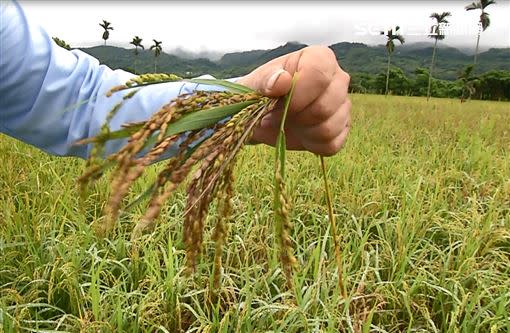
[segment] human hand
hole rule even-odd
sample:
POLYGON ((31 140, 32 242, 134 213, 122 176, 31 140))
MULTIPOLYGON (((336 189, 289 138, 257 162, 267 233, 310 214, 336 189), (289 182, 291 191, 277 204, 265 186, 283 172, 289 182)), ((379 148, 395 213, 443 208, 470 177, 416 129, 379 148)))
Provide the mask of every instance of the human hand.
MULTIPOLYGON (((285 129, 286 135, 287 148, 294 150, 306 150, 320 155, 329 156, 336 154, 342 146, 349 132, 351 103, 347 95, 350 78, 339 66, 333 51, 326 47, 318 46, 311 46, 275 59, 259 67, 245 77, 241 78, 237 82, 252 88, 269 97, 280 97, 286 95, 289 91, 294 73, 299 71, 299 76, 287 116, 285 129)), ((278 133, 284 104, 280 102, 278 108, 263 119, 260 126, 254 130, 253 141, 274 146, 278 133)))

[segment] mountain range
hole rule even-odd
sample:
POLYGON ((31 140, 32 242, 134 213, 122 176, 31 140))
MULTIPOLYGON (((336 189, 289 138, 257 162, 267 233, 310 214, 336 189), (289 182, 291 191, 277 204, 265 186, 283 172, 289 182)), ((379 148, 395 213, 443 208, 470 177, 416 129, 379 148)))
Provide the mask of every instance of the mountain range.
MULTIPOLYGON (((157 60, 157 71, 173 73, 186 77, 191 77, 209 73, 219 78, 243 76, 258 66, 270 60, 280 56, 303 48, 308 45, 295 42, 289 42, 274 49, 227 53, 216 61, 205 58, 192 58, 182 53, 178 56, 174 54, 161 53, 157 60)), ((347 71, 351 73, 362 73, 377 74, 385 71, 387 60, 386 49, 384 45, 372 46, 360 43, 342 42, 328 46, 333 50, 340 65, 347 71)), ((426 43, 396 46, 392 59, 392 64, 399 67, 407 74, 411 74, 419 67, 429 68, 433 47, 426 43)), ((473 62, 473 56, 469 55, 454 47, 442 46, 437 51, 437 60, 435 72, 435 77, 450 80, 456 79, 462 69, 473 62)), ((119 68, 134 72, 135 62, 134 50, 111 46, 98 46, 88 48, 79 48, 83 51, 95 57, 102 63, 114 69, 119 68)), ((510 70, 510 48, 492 48, 479 54, 477 69, 479 73, 495 70, 510 70)), ((141 50, 136 60, 136 69, 137 73, 154 72, 154 54, 148 50, 141 50)))

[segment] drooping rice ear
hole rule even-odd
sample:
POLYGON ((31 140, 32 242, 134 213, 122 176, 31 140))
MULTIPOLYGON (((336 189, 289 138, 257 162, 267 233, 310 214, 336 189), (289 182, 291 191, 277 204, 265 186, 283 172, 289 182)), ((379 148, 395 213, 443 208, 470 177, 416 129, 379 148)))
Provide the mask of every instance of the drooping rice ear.
POLYGON ((297 72, 293 78, 292 85, 289 93, 286 98, 284 109, 277 138, 275 150, 275 169, 274 178, 275 176, 273 207, 275 219, 275 229, 280 251, 280 259, 286 278, 289 289, 292 289, 292 271, 297 262, 293 254, 293 249, 292 242, 290 238, 292 227, 289 214, 289 202, 285 187, 285 153, 286 149, 285 130, 285 123, 290 103, 294 90, 297 79, 297 72))
MULTIPOLYGON (((186 132, 187 137, 180 146, 176 155, 167 161, 167 165, 158 175, 157 180, 144 191, 134 202, 139 202, 145 197, 150 197, 147 209, 132 233, 132 238, 136 240, 146 229, 152 229, 164 203, 190 173, 196 165, 200 164, 191 181, 187 193, 187 202, 184 218, 183 238, 186 245, 187 265, 190 271, 195 270, 197 260, 201 252, 204 234, 205 222, 211 202, 216 199, 218 203, 218 218, 213 233, 215 244, 215 256, 212 283, 215 288, 219 288, 221 277, 221 255, 226 236, 226 222, 231 211, 231 200, 233 193, 233 172, 237 154, 250 139, 254 129, 266 114, 276 107, 277 100, 264 97, 250 89, 227 81, 197 79, 190 82, 217 85, 228 89, 232 92, 198 92, 174 99, 155 113, 146 121, 128 125, 117 131, 111 131, 106 126, 98 136, 79 142, 96 144, 100 147, 110 140, 129 137, 128 141, 118 152, 107 157, 106 161, 94 161, 94 168, 88 168, 82 179, 85 183, 90 177, 100 177, 107 167, 115 166, 110 185, 112 193, 105 210, 108 219, 101 226, 103 231, 111 230, 118 217, 122 200, 127 196, 130 187, 144 172, 147 166, 155 161, 186 132), (192 142, 199 142, 192 150, 187 148, 192 142), (206 130, 214 133, 206 136, 206 130), (140 157, 142 151, 149 152, 140 157)), ((276 147, 275 186, 274 204, 275 224, 280 251, 280 258, 289 286, 292 286, 292 268, 296 263, 290 238, 291 228, 289 213, 289 202, 285 189, 285 141, 284 124, 295 84, 296 76, 286 102, 276 147)), ((111 92, 160 82, 166 77, 149 75, 137 77, 123 86, 114 88, 111 92)), ((120 105, 111 115, 119 111, 120 105)))
POLYGON ((222 259, 222 254, 228 231, 228 223, 232 208, 233 187, 234 183, 233 168, 233 164, 225 171, 222 180, 222 184, 221 189, 218 193, 218 212, 216 220, 216 224, 213 231, 212 239, 215 243, 214 263, 213 270, 213 289, 218 290, 221 283, 222 259))

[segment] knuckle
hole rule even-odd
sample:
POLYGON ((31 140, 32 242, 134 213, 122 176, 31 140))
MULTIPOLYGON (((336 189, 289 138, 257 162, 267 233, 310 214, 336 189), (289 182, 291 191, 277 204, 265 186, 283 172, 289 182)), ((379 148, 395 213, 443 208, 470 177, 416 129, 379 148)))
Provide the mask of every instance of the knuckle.
POLYGON ((340 134, 333 139, 326 145, 324 145, 324 149, 323 154, 327 156, 331 156, 334 155, 340 151, 344 144, 346 139, 346 135, 344 135, 340 134))
POLYGON ((331 145, 335 139, 337 135, 336 130, 328 126, 320 126, 316 128, 315 128, 313 132, 308 133, 308 140, 309 140, 315 144, 323 147, 327 147, 331 145))
POLYGON ((329 85, 329 84, 339 67, 336 58, 336 56, 332 49, 326 46, 311 46, 307 47, 308 59, 312 60, 312 68, 318 76, 319 80, 329 85))
POLYGON ((333 50, 329 47, 325 46, 321 46, 322 49, 325 55, 326 56, 332 60, 334 60, 336 63, 336 56, 333 50))
POLYGON ((350 111, 352 107, 352 102, 350 98, 346 98, 345 102, 344 103, 346 106, 347 113, 350 113, 350 111))
POLYGON ((324 145, 320 154, 324 156, 332 156, 334 155, 339 151, 340 147, 333 143, 329 143, 331 144, 324 145))
POLYGON ((331 82, 331 76, 325 69, 318 66, 315 66, 310 68, 310 75, 313 76, 315 85, 314 89, 320 94, 324 93, 329 86, 331 82))
POLYGON ((313 46, 309 46, 308 49, 314 52, 320 53, 321 56, 323 56, 331 58, 336 59, 336 56, 332 49, 326 46, 319 45, 315 45, 313 46))
POLYGON ((343 140, 342 136, 338 136, 336 139, 331 142, 330 147, 332 153, 333 151, 333 155, 339 152, 342 147, 344 143, 344 138, 343 140))
POLYGON ((325 122, 326 121, 335 113, 334 109, 332 109, 331 105, 326 100, 322 100, 317 102, 317 104, 314 108, 313 116, 315 121, 325 122))
POLYGON ((349 73, 345 71, 340 67, 338 67, 336 75, 340 81, 347 83, 347 87, 348 86, 351 80, 351 77, 349 73))
POLYGON ((348 85, 349 85, 351 80, 351 76, 346 72, 342 70, 343 73, 342 73, 344 80, 347 84, 348 85))
POLYGON ((319 133, 318 138, 323 142, 328 142, 328 146, 335 137, 335 131, 329 126, 323 126, 323 128, 319 133))

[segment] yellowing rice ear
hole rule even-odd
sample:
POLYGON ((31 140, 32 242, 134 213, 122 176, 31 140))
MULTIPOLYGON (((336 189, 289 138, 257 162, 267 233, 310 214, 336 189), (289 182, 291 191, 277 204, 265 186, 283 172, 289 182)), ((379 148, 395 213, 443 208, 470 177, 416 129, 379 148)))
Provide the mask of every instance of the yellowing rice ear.
MULTIPOLYGON (((169 160, 156 179, 128 208, 149 196, 149 203, 144 215, 132 231, 132 238, 137 239, 144 231, 152 229, 164 203, 197 165, 198 169, 193 176, 187 191, 187 204, 184 216, 184 227, 183 236, 186 247, 187 264, 189 271, 194 271, 202 247, 205 221, 211 201, 218 200, 218 216, 212 237, 216 243, 212 284, 217 289, 220 284, 221 256, 227 230, 226 223, 231 211, 231 198, 233 194, 233 170, 238 153, 251 137, 253 130, 267 113, 275 107, 277 100, 265 97, 244 86, 224 80, 194 79, 189 82, 219 86, 225 88, 231 92, 198 91, 190 95, 180 96, 163 107, 146 121, 128 125, 117 131, 110 132, 107 121, 98 136, 80 141, 79 144, 93 143, 95 154, 91 155, 84 173, 79 180, 82 187, 103 175, 108 168, 114 166, 110 184, 111 193, 104 211, 107 218, 99 221, 96 230, 106 234, 113 230, 121 209, 122 201, 127 195, 132 184, 141 177, 147 166, 156 160, 186 132, 187 137, 179 146, 177 154, 169 160), (117 152, 102 160, 98 152, 102 152, 107 141, 120 138, 129 138, 126 144, 117 152), (194 149, 187 149, 194 142, 194 149), (141 158, 140 153, 148 150, 141 158), (206 136, 207 131, 214 134, 206 136)), ((284 124, 297 79, 295 74, 291 89, 286 99, 275 151, 275 178, 274 201, 275 229, 282 263, 289 288, 292 287, 292 268, 296 262, 290 237, 291 229, 289 201, 285 189, 285 153, 286 149, 284 124)), ((143 75, 112 89, 111 93, 126 89, 173 80, 173 75, 143 75)), ((116 112, 121 112, 122 102, 110 112, 109 120, 116 112)))
POLYGON ((289 201, 285 189, 285 153, 286 149, 285 130, 285 123, 290 103, 298 77, 297 72, 293 78, 291 88, 286 98, 284 109, 277 138, 275 150, 275 169, 274 173, 275 181, 273 208, 275 219, 275 230, 277 237, 280 250, 280 258, 286 278, 289 289, 292 289, 292 270, 296 263, 296 260, 293 254, 293 249, 292 242, 290 238, 290 232, 292 228, 289 213, 289 201))

